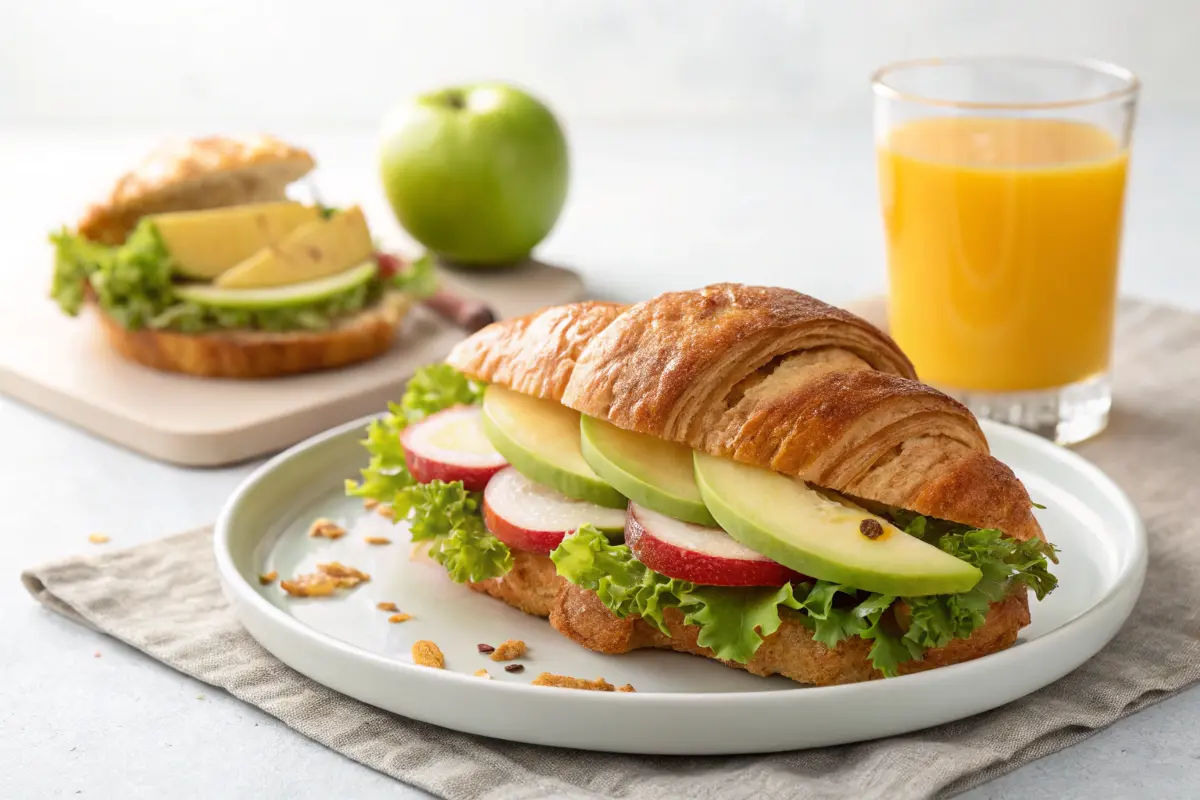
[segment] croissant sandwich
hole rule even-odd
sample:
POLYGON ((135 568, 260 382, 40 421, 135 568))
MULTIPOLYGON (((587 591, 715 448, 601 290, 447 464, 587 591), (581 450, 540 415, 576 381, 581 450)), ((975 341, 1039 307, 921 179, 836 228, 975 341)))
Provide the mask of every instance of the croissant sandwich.
POLYGON ((595 302, 559 306, 489 326, 458 345, 445 362, 419 371, 400 403, 368 430, 369 468, 347 490, 409 523, 414 541, 430 541, 430 554, 455 579, 532 614, 547 616, 555 629, 594 651, 617 654, 649 646, 698 654, 759 675, 779 674, 806 684, 831 685, 899 675, 977 658, 1010 646, 1029 620, 1028 594, 1044 597, 1057 583, 1049 569, 1055 550, 1044 538, 1026 490, 1010 469, 992 457, 977 421, 961 404, 917 381, 912 365, 889 337, 858 317, 791 290, 720 284, 693 291, 667 293, 633 306, 595 302))
POLYGON ((431 267, 425 260, 406 270, 395 257, 377 253, 360 208, 340 210, 288 201, 285 188, 315 167, 310 153, 266 135, 243 139, 211 137, 164 145, 118 181, 104 200, 91 206, 72 232, 65 228, 51 236, 56 253, 52 295, 65 313, 74 316, 86 305, 95 308, 104 336, 121 355, 156 369, 213 377, 262 378, 340 366, 376 356, 392 345, 397 325, 416 296, 431 291, 431 267))

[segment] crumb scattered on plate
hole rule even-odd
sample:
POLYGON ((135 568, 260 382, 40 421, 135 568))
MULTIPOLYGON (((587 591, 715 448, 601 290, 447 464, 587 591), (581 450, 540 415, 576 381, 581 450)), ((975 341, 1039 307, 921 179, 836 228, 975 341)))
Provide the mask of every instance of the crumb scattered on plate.
POLYGON ((486 668, 480 668, 473 673, 472 672, 473 676, 491 680, 493 676, 491 676, 486 668))
POLYGON ((346 534, 346 530, 336 523, 327 518, 319 518, 310 525, 308 536, 315 538, 327 538, 333 540, 340 538, 346 534))
POLYGON ((407 613, 396 613, 388 617, 388 622, 395 624, 404 622, 412 619, 412 615, 407 613))
POLYGON ((385 518, 390 520, 394 518, 394 511, 390 505, 384 505, 380 504, 375 509, 376 513, 385 518))
POLYGON ((98 658, 102 657, 102 655, 100 651, 95 651, 94 654, 94 658, 98 658))
POLYGON ((511 673, 516 673, 523 672, 525 668, 524 664, 509 664, 504 667, 505 671, 511 673))
POLYGON ((366 498, 363 503, 365 508, 368 510, 373 510, 380 505, 379 501, 373 498, 366 498))
POLYGON ((273 570, 269 572, 260 574, 258 578, 260 585, 268 585, 272 583, 278 578, 278 572, 273 570))
POLYGON ((280 582, 280 587, 290 595, 305 597, 320 597, 332 595, 337 589, 354 587, 363 582, 370 580, 370 575, 337 562, 316 565, 318 572, 298 575, 293 580, 280 582))
POLYGON ((394 612, 398 611, 398 607, 395 602, 387 601, 377 603, 376 608, 381 611, 394 612))
POLYGON ((93 533, 88 536, 88 541, 93 544, 104 544, 110 542, 110 537, 104 534, 98 533, 93 533))
POLYGON ((376 545, 390 545, 393 541, 389 538, 381 536, 368 536, 363 538, 367 544, 376 545))
POLYGON ((594 680, 588 680, 545 672, 543 672, 533 681, 532 685, 584 690, 614 692, 612 691, 629 692, 635 692, 634 688, 628 684, 618 688, 601 677, 594 680))
POLYGON ((526 644, 521 640, 510 640, 505 641, 495 648, 490 656, 491 660, 499 662, 503 661, 507 661, 519 658, 525 654, 526 650, 526 644))
POLYGON ((445 665, 443 653, 440 649, 434 642, 427 640, 419 640, 412 645, 412 655, 414 663, 421 666, 443 669, 445 665))

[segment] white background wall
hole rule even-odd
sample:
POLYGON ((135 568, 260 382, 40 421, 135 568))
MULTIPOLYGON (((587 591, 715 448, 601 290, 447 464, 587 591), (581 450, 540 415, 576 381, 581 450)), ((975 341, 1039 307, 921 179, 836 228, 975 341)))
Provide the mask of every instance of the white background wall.
POLYGON ((897 57, 975 52, 1014 52, 1102 57, 1132 67, 1146 79, 1148 108, 1200 104, 1200 0, 1170 0, 630 0, 44 0, 0 0, 0 123, 175 127, 211 126, 216 119, 251 126, 372 127, 390 103, 426 87, 489 76, 524 83, 549 99, 569 121, 614 119, 798 117, 814 121, 864 118, 870 112, 865 80, 873 67, 897 57))

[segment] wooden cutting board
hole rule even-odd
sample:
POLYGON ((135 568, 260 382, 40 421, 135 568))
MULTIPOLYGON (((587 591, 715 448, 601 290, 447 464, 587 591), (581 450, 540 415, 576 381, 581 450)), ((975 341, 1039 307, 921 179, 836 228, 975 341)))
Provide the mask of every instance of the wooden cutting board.
MULTIPOLYGON (((388 401, 398 399, 402 384, 418 366, 439 360, 467 334, 424 308, 417 308, 406 319, 396 343, 384 356, 350 368, 293 377, 259 381, 204 379, 157 372, 123 360, 106 346, 92 318, 67 318, 47 296, 50 260, 44 268, 6 275, 4 291, 0 293, 0 392, 93 433, 159 460, 190 466, 213 466, 235 463, 280 450, 330 427, 384 409, 388 401)), ((569 270, 542 264, 532 264, 511 272, 443 274, 443 285, 454 292, 483 299, 501 318, 525 314, 542 307, 580 300, 584 289, 579 276, 569 270)))

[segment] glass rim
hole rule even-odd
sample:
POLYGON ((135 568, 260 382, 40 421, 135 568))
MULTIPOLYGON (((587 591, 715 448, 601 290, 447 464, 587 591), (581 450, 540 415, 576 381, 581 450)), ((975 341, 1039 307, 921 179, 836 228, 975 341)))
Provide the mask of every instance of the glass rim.
POLYGON ((1137 95, 1141 85, 1140 79, 1130 70, 1113 63, 1091 58, 1070 59, 1030 56, 981 55, 919 58, 893 62, 876 69, 871 75, 870 81, 873 90, 878 96, 931 106, 979 110, 1037 110, 1071 108, 1107 102, 1137 95), (888 82, 889 76, 916 67, 932 67, 1005 62, 1016 64, 1073 67, 1115 78, 1124 85, 1101 94, 1064 100, 1020 102, 953 100, 928 96, 900 89, 888 82))

